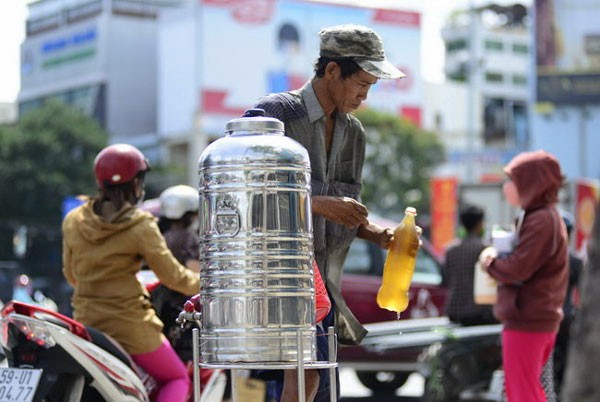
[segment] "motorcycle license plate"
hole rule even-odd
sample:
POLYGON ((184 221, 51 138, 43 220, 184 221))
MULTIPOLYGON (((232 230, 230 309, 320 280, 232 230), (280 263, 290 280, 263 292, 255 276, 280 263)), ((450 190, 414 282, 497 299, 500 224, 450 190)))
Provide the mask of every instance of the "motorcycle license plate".
POLYGON ((42 374, 42 369, 37 369, 0 368, 0 402, 32 402, 34 395, 42 374))

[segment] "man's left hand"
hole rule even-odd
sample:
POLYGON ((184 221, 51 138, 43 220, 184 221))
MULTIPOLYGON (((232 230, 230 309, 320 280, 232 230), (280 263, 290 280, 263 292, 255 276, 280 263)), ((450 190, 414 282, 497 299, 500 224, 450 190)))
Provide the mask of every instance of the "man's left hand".
MULTIPOLYGON (((356 236, 374 243, 378 245, 384 249, 389 249, 393 240, 394 234, 394 229, 389 227, 385 228, 375 224, 371 223, 368 225, 359 227, 359 230, 356 236)), ((417 225, 416 230, 419 237, 419 247, 423 246, 422 245, 422 228, 417 225)))

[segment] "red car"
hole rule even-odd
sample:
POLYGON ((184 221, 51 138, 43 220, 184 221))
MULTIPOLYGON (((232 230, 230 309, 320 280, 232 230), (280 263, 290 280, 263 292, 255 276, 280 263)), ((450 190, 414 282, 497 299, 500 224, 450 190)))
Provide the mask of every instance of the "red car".
MULTIPOLYGON (((412 372, 417 371, 417 359, 424 347, 408 347, 396 352, 392 355, 382 355, 375 352, 373 345, 379 335, 393 331, 396 325, 389 323, 369 325, 370 333, 360 346, 341 346, 338 351, 338 361, 341 366, 354 368, 360 381, 375 392, 390 392, 401 386, 412 372)), ((386 251, 376 245, 357 238, 352 244, 346 261, 342 278, 342 294, 349 307, 361 323, 366 324, 394 321, 399 320, 396 313, 379 308, 375 299, 381 283, 386 251)), ((407 310, 400 315, 400 320, 444 316, 443 309, 447 291, 442 285, 441 269, 442 261, 426 238, 422 238, 423 244, 418 254, 410 292, 410 301, 407 310)), ((404 332, 432 325, 446 325, 448 320, 440 318, 425 320, 412 320, 402 327, 404 332)), ((393 227, 395 223, 370 216, 371 220, 381 225, 393 227)))

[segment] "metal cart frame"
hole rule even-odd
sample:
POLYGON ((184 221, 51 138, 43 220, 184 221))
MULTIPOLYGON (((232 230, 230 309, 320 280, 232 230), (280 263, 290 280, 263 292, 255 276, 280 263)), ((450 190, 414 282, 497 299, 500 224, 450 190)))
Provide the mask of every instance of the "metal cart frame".
MULTIPOLYGON (((236 378, 235 371, 243 369, 277 370, 288 369, 297 369, 298 387, 298 400, 306 402, 305 389, 305 369, 329 369, 330 389, 330 402, 337 402, 336 374, 335 370, 338 366, 336 359, 336 338, 333 327, 329 327, 327 331, 329 357, 329 361, 316 361, 306 362, 299 358, 296 362, 267 362, 245 363, 247 362, 210 364, 200 362, 200 348, 201 340, 199 328, 192 329, 193 353, 193 398, 194 402, 201 402, 200 375, 200 368, 221 369, 228 369, 232 371, 232 379, 236 378)), ((302 329, 297 329, 297 356, 303 356, 303 342, 302 329)), ((244 402, 238 401, 235 388, 235 381, 232 381, 232 394, 233 402, 244 402)))

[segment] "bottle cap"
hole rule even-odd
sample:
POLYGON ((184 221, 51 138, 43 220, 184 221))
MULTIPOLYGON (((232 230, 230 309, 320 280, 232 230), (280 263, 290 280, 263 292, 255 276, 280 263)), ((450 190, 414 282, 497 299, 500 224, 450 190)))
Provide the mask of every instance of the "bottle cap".
POLYGON ((405 209, 405 213, 411 214, 416 216, 417 214, 416 208, 412 207, 408 207, 405 209))

